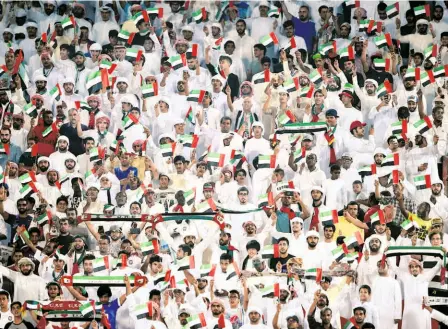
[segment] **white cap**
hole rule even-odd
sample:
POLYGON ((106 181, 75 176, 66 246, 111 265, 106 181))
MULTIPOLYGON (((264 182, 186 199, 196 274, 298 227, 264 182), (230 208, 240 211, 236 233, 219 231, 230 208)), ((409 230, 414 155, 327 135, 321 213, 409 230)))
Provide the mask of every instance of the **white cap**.
POLYGON ((91 45, 89 49, 90 50, 102 51, 102 47, 101 44, 97 43, 95 43, 91 45))
POLYGON ((23 9, 21 8, 17 10, 15 14, 15 17, 19 18, 22 17, 26 17, 27 15, 26 11, 23 9))
POLYGON ((32 21, 28 22, 25 24, 26 29, 27 28, 30 27, 38 28, 38 27, 37 23, 36 23, 32 21))
POLYGON ((75 79, 74 81, 73 77, 69 76, 67 77, 63 80, 63 84, 70 83, 74 85, 75 85, 75 79))
POLYGON ((181 32, 185 31, 189 31, 193 33, 194 33, 194 31, 192 27, 188 25, 186 25, 182 27, 181 32))
POLYGON ((320 236, 318 232, 314 230, 309 230, 306 234, 306 238, 311 237, 315 237, 320 238, 320 236))
POLYGON ((303 226, 303 219, 299 217, 294 217, 294 218, 290 220, 290 222, 291 224, 297 222, 301 223, 303 226))
POLYGON ((259 121, 255 121, 255 123, 254 121, 251 127, 253 129, 255 127, 261 127, 264 132, 264 127, 263 123, 259 121))
POLYGON ((43 75, 38 75, 35 79, 35 81, 43 81, 47 82, 48 81, 46 77, 43 75))

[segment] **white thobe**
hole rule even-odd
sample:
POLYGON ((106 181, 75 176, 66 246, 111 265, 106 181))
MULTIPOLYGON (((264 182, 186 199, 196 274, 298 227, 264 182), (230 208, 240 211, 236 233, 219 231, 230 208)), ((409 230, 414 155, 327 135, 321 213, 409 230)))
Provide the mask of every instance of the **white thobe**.
POLYGON ((374 280, 372 290, 372 303, 378 308, 380 328, 395 328, 394 319, 401 319, 402 311, 402 296, 399 282, 393 278, 380 276, 374 280))

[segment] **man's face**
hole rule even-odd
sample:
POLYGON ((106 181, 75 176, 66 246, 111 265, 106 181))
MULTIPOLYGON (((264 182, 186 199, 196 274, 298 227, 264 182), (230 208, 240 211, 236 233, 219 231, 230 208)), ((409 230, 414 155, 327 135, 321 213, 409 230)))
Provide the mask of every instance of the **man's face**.
POLYGON ((229 120, 221 120, 220 126, 222 134, 223 133, 228 133, 230 131, 231 121, 229 120))
POLYGON ((316 190, 313 190, 312 189, 311 194, 313 201, 318 201, 322 198, 322 194, 321 192, 316 190))
POLYGON ((357 218, 358 212, 358 206, 356 205, 348 205, 347 210, 350 215, 355 218, 357 218))
POLYGON ((5 295, 0 295, 0 307, 3 308, 7 308, 9 304, 9 300, 7 296, 5 295))
POLYGON ((327 325, 329 325, 331 323, 332 313, 330 310, 326 310, 323 314, 322 312, 321 315, 322 324, 327 325))
POLYGON ((27 34, 28 34, 28 38, 32 39, 36 37, 37 32, 37 28, 29 26, 29 27, 26 28, 27 34))
POLYGON ((442 240, 440 236, 440 234, 434 234, 431 238, 430 242, 432 247, 438 247, 442 245, 442 240))
POLYGON ((442 184, 438 183, 434 184, 433 183, 431 187, 432 193, 433 195, 437 196, 441 194, 442 188, 442 184))
POLYGON ((417 106, 416 102, 412 101, 408 101, 407 103, 409 111, 411 112, 415 112, 417 108, 417 106))
POLYGON ((68 232, 70 227, 68 221, 61 221, 60 224, 60 232, 62 233, 66 233, 68 232))
POLYGON ((255 325, 258 324, 261 317, 259 313, 254 311, 249 313, 249 317, 251 324, 255 325))
POLYGON ((185 83, 183 81, 179 81, 177 84, 178 93, 179 92, 184 92, 185 90, 185 83))
POLYGON ((100 239, 99 242, 99 251, 103 254, 108 253, 109 251, 109 242, 105 239, 100 239))
POLYGON ((179 321, 182 326, 186 326, 188 322, 187 323, 187 319, 191 316, 190 315, 185 313, 181 313, 178 317, 179 321))
POLYGON ((428 25, 424 24, 418 24, 417 26, 417 30, 419 34, 425 35, 426 34, 428 29, 428 25))
POLYGON ((11 137, 11 133, 10 135, 9 130, 0 130, 0 139, 3 144, 9 143, 11 137))
POLYGON ((225 45, 224 49, 226 53, 226 54, 231 55, 234 53, 235 49, 235 44, 232 42, 227 42, 225 45))
POLYGON ((363 324, 365 319, 365 313, 361 310, 356 310, 354 313, 354 317, 357 324, 363 324))
POLYGON ((43 160, 38 162, 38 167, 41 172, 44 172, 48 170, 49 166, 49 162, 45 160, 43 160))
POLYGON ((366 83, 365 88, 366 91, 369 96, 371 96, 375 94, 375 89, 376 91, 375 85, 371 83, 366 83))
POLYGON ((319 239, 318 237, 311 236, 307 238, 307 243, 309 247, 313 248, 317 246, 319 239))
POLYGON ((58 296, 59 294, 59 287, 55 285, 52 285, 47 288, 47 290, 48 296, 53 299, 54 298, 58 296))
POLYGON ((302 21, 304 21, 308 19, 308 15, 309 13, 307 8, 305 7, 300 7, 299 12, 299 19, 302 21))
POLYGON ((165 176, 163 176, 159 179, 160 185, 161 187, 166 188, 168 187, 169 182, 169 178, 165 176))
POLYGON ((352 61, 345 61, 344 64, 344 68, 346 72, 351 73, 353 71, 353 67, 354 65, 352 61))
POLYGON ((387 14, 386 10, 379 10, 378 8, 378 17, 382 20, 388 19, 387 18, 387 14))
POLYGON ((334 127, 337 123, 337 118, 333 116, 326 116, 326 121, 329 126, 334 127))
POLYGON ((45 112, 43 115, 43 119, 45 124, 47 125, 51 125, 53 122, 53 114, 50 112, 45 112))
POLYGON ((292 25, 288 26, 287 26, 285 30, 286 35, 288 38, 292 38, 294 35, 294 26, 292 25))
POLYGON ((335 169, 331 170, 331 179, 334 180, 339 179, 341 172, 341 170, 339 169, 335 169))
POLYGON ((5 62, 8 66, 8 64, 13 64, 15 60, 15 58, 14 53, 9 53, 9 52, 5 54, 5 62))
POLYGON ((288 245, 286 241, 281 241, 278 243, 279 251, 282 254, 287 254, 288 252, 288 245))
POLYGON ((83 249, 84 245, 84 243, 82 239, 78 238, 77 237, 74 241, 74 243, 75 249, 79 251, 79 250, 83 249))
POLYGON ((212 303, 211 306, 211 310, 214 317, 219 316, 222 312, 222 306, 220 304, 216 303, 212 303))
POLYGON ((54 12, 55 8, 55 6, 54 5, 49 3, 45 3, 44 5, 44 9, 45 13, 49 16, 50 15, 54 12))
POLYGON ((437 7, 434 9, 433 16, 435 20, 441 20, 443 16, 443 8, 437 7))
POLYGON ((326 227, 324 230, 324 235, 326 239, 332 239, 334 234, 334 229, 331 227, 326 227))
POLYGON ((229 237, 227 233, 222 233, 221 235, 220 233, 219 244, 222 246, 227 245, 229 241, 229 237))
POLYGON ((184 164, 182 161, 176 161, 174 165, 175 165, 176 170, 177 174, 183 174, 185 169, 185 165, 184 164))
POLYGON ((212 36, 215 37, 219 36, 221 31, 221 29, 217 27, 212 27, 212 36))
POLYGON ((238 194, 238 198, 241 204, 247 204, 248 200, 248 192, 244 191, 243 191, 239 193, 238 194))
MULTIPOLYGON (((16 264, 17 264, 20 259, 23 258, 23 253, 20 251, 16 251, 13 255, 12 259, 15 265, 16 264)), ((0 297, 1 299, 1 294, 0 297)))
POLYGON ((386 224, 382 224, 380 223, 376 225, 375 229, 378 234, 382 234, 386 232, 386 228, 387 228, 386 224))
POLYGON ((58 176, 57 172, 53 171, 51 171, 47 173, 47 178, 49 183, 55 183, 57 181, 58 177, 58 176))
POLYGON ((68 142, 64 140, 59 140, 58 143, 58 147, 59 151, 66 151, 68 147, 68 142))
POLYGON ((341 36, 344 38, 348 37, 350 33, 351 29, 350 31, 350 28, 344 25, 345 26, 343 26, 340 28, 341 36))
POLYGON ((375 238, 373 239, 371 239, 369 243, 369 247, 372 252, 378 252, 381 246, 381 241, 379 239, 375 238))
POLYGON ((261 17, 265 17, 266 16, 269 9, 269 7, 265 6, 259 6, 259 10, 260 14, 261 17))
POLYGON ((236 30, 239 35, 243 35, 245 32, 245 28, 246 30, 245 24, 241 22, 238 22, 236 25, 236 30))
POLYGON ((110 18, 110 12, 108 11, 101 11, 101 17, 103 21, 108 21, 110 18))
POLYGON ((187 64, 189 69, 191 70, 195 70, 197 66, 197 59, 193 58, 191 58, 187 60, 187 64))
POLYGON ((29 264, 22 264, 19 269, 20 269, 20 271, 23 275, 28 276, 32 273, 32 266, 29 264))
POLYGON ((381 165, 382 160, 383 162, 384 156, 383 154, 375 154, 374 159, 374 160, 377 165, 381 165))

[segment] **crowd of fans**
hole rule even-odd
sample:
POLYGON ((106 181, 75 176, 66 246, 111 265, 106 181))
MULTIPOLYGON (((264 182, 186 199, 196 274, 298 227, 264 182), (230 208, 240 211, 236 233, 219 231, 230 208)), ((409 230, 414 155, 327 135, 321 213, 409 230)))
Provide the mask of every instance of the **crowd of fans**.
POLYGON ((0 30, 0 232, 1 254, 0 329, 58 328, 157 329, 314 329, 318 328, 407 329, 448 328, 447 233, 448 121, 448 27, 447 1, 184 1, 49 1, 1 1, 0 30))

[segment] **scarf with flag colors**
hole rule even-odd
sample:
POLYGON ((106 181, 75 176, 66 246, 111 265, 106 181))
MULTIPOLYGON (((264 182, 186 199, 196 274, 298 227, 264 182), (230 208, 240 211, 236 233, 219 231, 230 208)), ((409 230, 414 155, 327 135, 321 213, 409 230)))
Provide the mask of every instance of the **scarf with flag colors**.
POLYGON ((278 134, 289 134, 312 133, 323 132, 327 130, 327 123, 325 122, 314 122, 306 123, 294 122, 296 123, 285 124, 283 127, 276 129, 275 133, 278 134))

